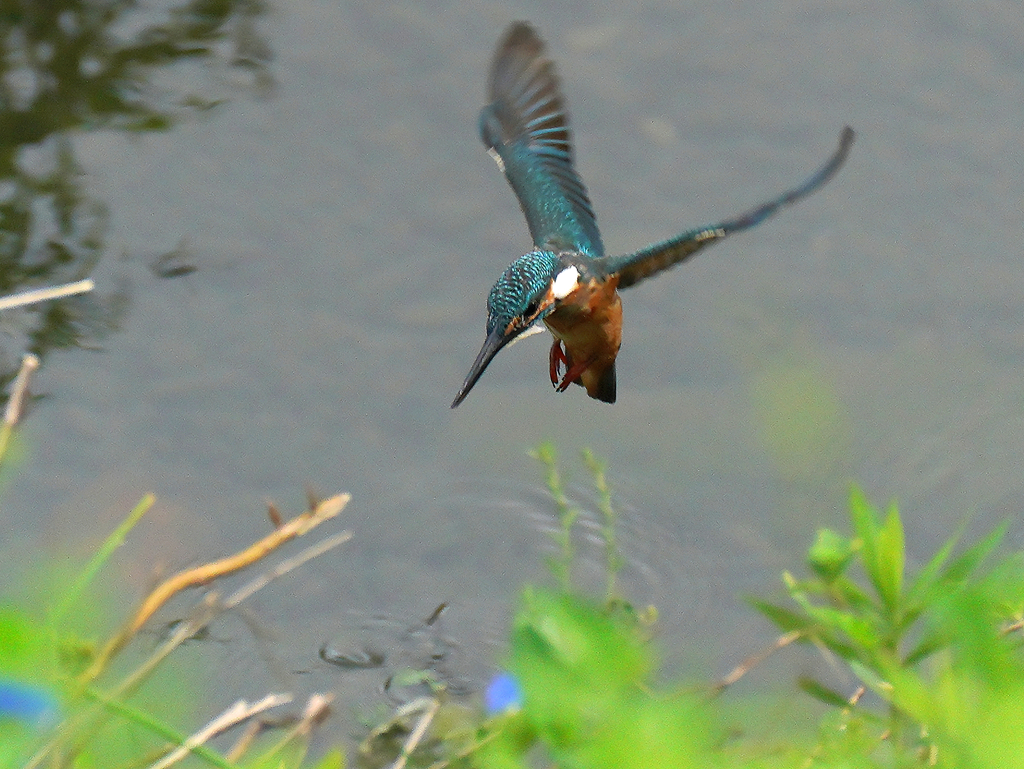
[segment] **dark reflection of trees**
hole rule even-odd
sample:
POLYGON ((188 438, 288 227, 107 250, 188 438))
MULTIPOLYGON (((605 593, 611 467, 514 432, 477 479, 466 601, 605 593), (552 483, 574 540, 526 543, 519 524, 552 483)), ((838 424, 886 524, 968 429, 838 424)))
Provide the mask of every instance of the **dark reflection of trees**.
MULTIPOLYGON (((169 129, 179 119, 211 108, 242 91, 259 94, 270 89, 269 50, 255 28, 264 8, 261 0, 196 0, 182 4, 128 0, 0 0, 0 294, 86 278, 103 253, 107 222, 106 207, 85 192, 74 150, 74 134, 99 129, 139 132, 169 129), (189 90, 176 86, 188 81, 189 90)), ((0 317, 0 384, 7 385, 24 350, 45 358, 47 351, 98 339, 117 327, 127 304, 127 289, 97 293, 4 312, 0 317)))

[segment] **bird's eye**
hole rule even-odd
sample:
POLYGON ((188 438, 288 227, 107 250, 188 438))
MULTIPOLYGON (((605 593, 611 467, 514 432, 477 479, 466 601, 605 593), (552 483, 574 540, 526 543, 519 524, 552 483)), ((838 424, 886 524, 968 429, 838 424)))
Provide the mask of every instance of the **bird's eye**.
POLYGON ((526 308, 524 315, 526 317, 530 317, 534 315, 538 311, 539 302, 536 300, 529 303, 526 308))

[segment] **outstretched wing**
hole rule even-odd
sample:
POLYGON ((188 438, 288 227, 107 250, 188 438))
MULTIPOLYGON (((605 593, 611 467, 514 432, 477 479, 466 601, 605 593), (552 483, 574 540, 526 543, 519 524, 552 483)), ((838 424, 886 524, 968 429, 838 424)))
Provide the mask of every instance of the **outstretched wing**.
POLYGON ((652 246, 632 254, 603 258, 598 268, 606 274, 619 273, 619 288, 629 287, 661 271, 677 265, 704 247, 729 235, 755 226, 787 206, 814 192, 834 176, 846 159, 855 137, 853 129, 847 126, 842 131, 838 148, 821 168, 800 185, 738 216, 718 224, 689 231, 675 238, 652 246))
POLYGON ((535 244, 540 250, 578 250, 596 257, 603 255, 603 248, 590 201, 583 183, 573 167, 573 156, 567 115, 552 61, 545 56, 543 42, 527 23, 516 23, 509 28, 498 48, 491 69, 489 87, 490 103, 481 111, 480 126, 482 140, 503 171, 519 200, 535 244))

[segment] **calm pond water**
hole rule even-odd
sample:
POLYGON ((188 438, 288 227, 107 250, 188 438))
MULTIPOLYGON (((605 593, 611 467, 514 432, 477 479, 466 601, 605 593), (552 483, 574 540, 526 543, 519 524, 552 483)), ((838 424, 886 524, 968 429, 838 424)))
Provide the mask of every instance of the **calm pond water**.
MULTIPOLYGON (((22 465, 3 485, 0 511, 9 568, 44 551, 88 553, 147 490, 159 503, 116 558, 116 569, 140 596, 154 575, 236 550, 266 531, 265 499, 297 513, 310 489, 354 494, 342 521, 354 541, 267 589, 253 604, 274 664, 227 643, 213 652, 230 695, 272 687, 337 689, 346 703, 372 702, 383 675, 331 667, 317 656, 324 643, 354 643, 380 614, 409 629, 446 601, 443 633, 463 651, 458 676, 473 684, 489 673, 521 583, 544 580, 551 507, 529 448, 552 439, 584 504, 593 497, 578 451, 587 446, 609 463, 634 598, 658 603, 668 655, 697 676, 715 676, 774 637, 769 626, 742 606, 742 595, 777 593, 782 568, 798 569, 816 527, 844 528, 847 485, 856 480, 879 503, 898 498, 919 560, 969 514, 978 530, 1021 510, 1024 498, 1024 262, 1020 246, 1024 132, 1024 15, 1017 3, 819 2, 461 2, 359 3, 291 0, 250 21, 267 81, 247 88, 194 67, 170 66, 155 79, 160 87, 226 100, 155 134, 80 124, 69 134, 86 193, 110 212, 97 249, 98 298, 128 298, 116 328, 82 348, 51 353, 34 384, 40 399, 23 427, 22 465), (777 218, 624 295, 625 328, 615 406, 549 387, 546 342, 533 338, 501 353, 459 410, 448 408, 483 339, 486 292, 506 264, 529 247, 528 232, 511 192, 478 140, 476 124, 492 49, 508 22, 533 21, 556 59, 571 112, 578 160, 609 252, 623 252, 744 210, 801 179, 827 156, 847 122, 859 131, 848 165, 825 189, 777 218)), ((214 635, 242 642, 250 631, 227 617, 214 635)), ((20 338, 5 316, 9 357, 18 357, 20 338)), ((151 21, 142 13, 122 21, 124 31, 151 21)))

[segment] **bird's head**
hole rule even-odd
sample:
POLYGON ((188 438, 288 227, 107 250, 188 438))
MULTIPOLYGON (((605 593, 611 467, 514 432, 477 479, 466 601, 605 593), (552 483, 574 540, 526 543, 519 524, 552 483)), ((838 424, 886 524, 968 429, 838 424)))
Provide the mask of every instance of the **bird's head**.
POLYGON ((487 337, 465 381, 453 403, 452 409, 461 403, 497 353, 551 313, 578 285, 580 274, 579 267, 565 263, 554 252, 537 250, 522 256, 509 266, 494 285, 488 297, 487 337))

